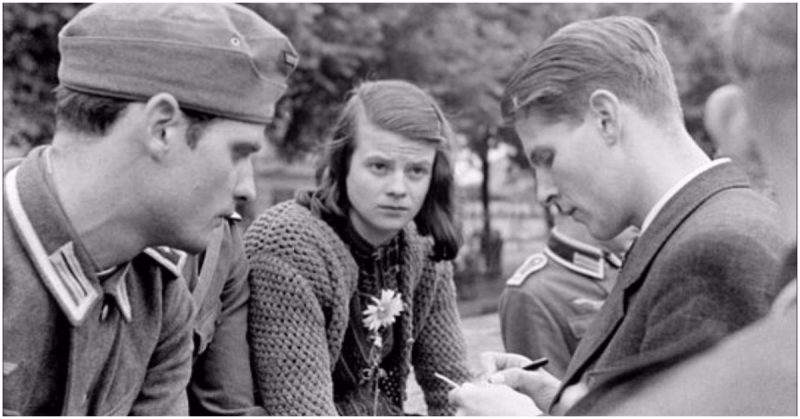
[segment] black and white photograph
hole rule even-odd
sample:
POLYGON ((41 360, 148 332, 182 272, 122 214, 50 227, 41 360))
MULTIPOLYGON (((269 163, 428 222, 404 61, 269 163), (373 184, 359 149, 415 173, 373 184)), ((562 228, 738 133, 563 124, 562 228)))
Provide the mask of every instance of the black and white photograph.
POLYGON ((797 285, 797 3, 121 3, 3 3, 2 408, 8 416, 786 416, 798 416, 797 285))

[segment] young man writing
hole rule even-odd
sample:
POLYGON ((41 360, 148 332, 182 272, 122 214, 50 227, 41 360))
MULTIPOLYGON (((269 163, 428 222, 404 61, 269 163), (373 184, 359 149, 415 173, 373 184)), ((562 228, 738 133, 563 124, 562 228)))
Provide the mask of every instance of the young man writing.
POLYGON ((621 269, 616 285, 590 329, 580 343, 562 381, 543 371, 522 371, 527 358, 511 355, 496 355, 492 367, 498 371, 489 380, 497 385, 465 385, 450 394, 463 413, 484 414, 522 413, 539 409, 553 413, 563 413, 588 392, 612 381, 622 381, 672 365, 708 347, 764 315, 781 286, 775 278, 788 242, 777 224, 777 206, 751 189, 745 175, 725 160, 710 161, 686 131, 673 75, 654 29, 640 18, 611 17, 573 23, 553 34, 514 73, 504 95, 504 112, 513 122, 534 167, 550 174, 559 192, 556 202, 562 211, 585 225, 596 239, 610 239, 632 224, 642 231, 621 269))

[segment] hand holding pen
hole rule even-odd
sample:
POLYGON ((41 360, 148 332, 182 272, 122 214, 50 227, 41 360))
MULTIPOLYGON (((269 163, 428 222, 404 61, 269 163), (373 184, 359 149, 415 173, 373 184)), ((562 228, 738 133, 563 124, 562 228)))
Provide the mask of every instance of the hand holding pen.
MULTIPOLYGON (((522 367, 523 370, 528 371, 534 371, 545 366, 549 362, 546 357, 542 357, 532 361, 522 367)), ((434 376, 448 384, 452 388, 457 388, 462 385, 442 374, 435 372, 434 376)))
POLYGON ((527 357, 517 354, 497 352, 485 352, 480 354, 480 361, 484 377, 488 379, 500 371, 516 368, 524 369, 528 371, 532 371, 544 367, 548 361, 544 358, 540 358, 533 361, 527 357))
MULTIPOLYGON (((536 405, 545 407, 550 405, 561 384, 562 383, 544 368, 548 361, 543 358, 532 360, 522 355, 497 352, 484 352, 480 356, 482 366, 484 370, 485 384, 490 386, 509 387, 516 392, 521 393, 534 401, 536 405)), ((468 386, 462 385, 451 392, 454 398, 464 401, 461 397, 467 396, 472 397, 480 390, 470 391, 464 387, 475 387, 474 385, 468 386)), ((482 385, 477 386, 484 390, 482 385)))
POLYGON ((541 388, 536 382, 542 381, 546 384, 544 390, 550 390, 551 379, 558 383, 551 375, 542 369, 548 362, 546 358, 540 358, 533 361, 521 355, 498 353, 485 353, 480 356, 486 372, 487 380, 479 380, 475 382, 457 383, 441 374, 435 373, 436 377, 445 382, 451 387, 449 398, 453 406, 457 407, 459 414, 476 415, 499 415, 503 416, 520 414, 533 415, 542 413, 538 406, 544 406, 538 399, 549 401, 552 396, 542 398, 540 394, 530 394, 528 384, 532 384, 532 388, 541 388))
POLYGON ((546 357, 541 357, 522 367, 523 370, 528 371, 534 371, 545 366, 546 366, 549 361, 546 357))

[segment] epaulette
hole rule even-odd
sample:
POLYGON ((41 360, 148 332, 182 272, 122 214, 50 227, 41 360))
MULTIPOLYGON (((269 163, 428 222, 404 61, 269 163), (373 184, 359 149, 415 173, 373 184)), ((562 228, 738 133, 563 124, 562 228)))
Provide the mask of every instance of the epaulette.
POLYGON ((182 251, 165 246, 154 247, 146 248, 143 252, 166 268, 177 277, 181 277, 183 268, 188 256, 188 254, 182 251))
POLYGON ((547 257, 542 253, 537 253, 527 258, 523 263, 506 282, 506 286, 521 286, 530 275, 544 268, 547 264, 547 257))

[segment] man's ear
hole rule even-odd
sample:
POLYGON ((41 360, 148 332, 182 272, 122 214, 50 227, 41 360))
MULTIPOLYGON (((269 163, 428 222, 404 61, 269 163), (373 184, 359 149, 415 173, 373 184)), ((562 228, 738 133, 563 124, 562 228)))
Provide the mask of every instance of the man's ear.
POLYGON ((602 89, 598 89, 592 93, 589 99, 589 117, 593 118, 602 137, 608 144, 612 144, 618 141, 621 132, 620 107, 620 102, 617 96, 608 90, 602 89))
POLYGON ((146 146, 152 157, 158 159, 163 158, 172 146, 177 135, 183 119, 182 114, 177 101, 173 95, 166 93, 160 93, 153 96, 146 102, 145 106, 144 115, 147 133, 147 137, 146 146))

